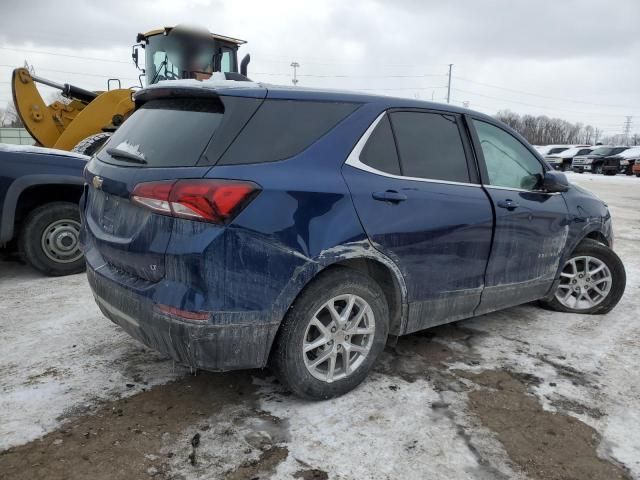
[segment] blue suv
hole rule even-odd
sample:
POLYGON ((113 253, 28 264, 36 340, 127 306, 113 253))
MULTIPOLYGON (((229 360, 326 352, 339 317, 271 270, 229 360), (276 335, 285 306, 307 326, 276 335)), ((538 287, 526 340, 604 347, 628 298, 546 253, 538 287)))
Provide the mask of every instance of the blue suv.
POLYGON ((611 249, 613 238, 608 207, 591 193, 568 183, 563 173, 553 171, 524 139, 492 117, 447 105, 353 93, 282 87, 245 82, 184 81, 161 83, 135 93, 136 110, 89 163, 84 174, 86 185, 81 205, 83 229, 81 235, 90 286, 103 313, 141 342, 193 367, 214 371, 271 366, 286 387, 302 397, 316 399, 338 396, 359 385, 383 349, 389 335, 396 336, 536 300, 558 311, 598 314, 610 311, 622 296, 626 282, 623 264, 611 249))

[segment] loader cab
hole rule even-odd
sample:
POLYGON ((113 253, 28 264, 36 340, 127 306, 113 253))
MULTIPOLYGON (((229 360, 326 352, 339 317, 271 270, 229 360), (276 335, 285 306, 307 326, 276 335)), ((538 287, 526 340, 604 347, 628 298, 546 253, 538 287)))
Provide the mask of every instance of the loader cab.
MULTIPOLYGON (((210 78, 213 72, 220 72, 228 74, 239 73, 237 54, 239 46, 247 42, 241 40, 222 36, 202 30, 177 26, 172 28, 168 27, 138 35, 138 44, 134 46, 132 57, 135 63, 140 69, 138 55, 139 47, 144 48, 144 70, 145 82, 147 86, 165 80, 190 79, 204 80, 210 78)), ((247 61, 243 62, 245 74, 247 61)))

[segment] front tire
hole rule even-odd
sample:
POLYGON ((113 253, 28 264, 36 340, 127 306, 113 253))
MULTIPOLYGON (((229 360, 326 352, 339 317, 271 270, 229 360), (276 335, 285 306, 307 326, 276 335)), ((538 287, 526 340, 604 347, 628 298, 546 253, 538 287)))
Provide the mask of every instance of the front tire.
POLYGON ((24 260, 34 268, 48 276, 59 276, 73 274, 82 272, 85 268, 84 258, 79 248, 80 218, 78 205, 68 202, 53 202, 40 206, 29 213, 22 226, 18 241, 21 254, 24 260))
POLYGON ((322 274, 307 287, 293 304, 282 323, 272 351, 270 364, 275 374, 286 388, 302 398, 314 400, 328 399, 342 395, 358 386, 365 378, 375 361, 384 349, 388 333, 388 308, 382 290, 372 278, 360 272, 345 268, 336 268, 322 274))
POLYGON ((611 311, 619 302, 624 292, 626 284, 626 272, 622 262, 615 252, 605 245, 590 239, 585 239, 575 249, 563 268, 559 285, 552 300, 542 301, 543 306, 561 312, 591 314, 605 314, 611 311))

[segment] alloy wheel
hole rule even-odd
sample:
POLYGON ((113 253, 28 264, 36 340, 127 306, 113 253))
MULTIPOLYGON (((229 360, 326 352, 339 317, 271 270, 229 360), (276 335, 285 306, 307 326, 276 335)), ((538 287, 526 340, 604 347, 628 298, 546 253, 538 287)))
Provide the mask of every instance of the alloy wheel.
POLYGON ((612 275, 610 270, 604 262, 597 258, 590 256, 577 256, 568 260, 562 270, 559 284, 555 296, 562 305, 573 310, 587 310, 601 303, 611 291, 612 283, 612 275))
POLYGON ((359 296, 350 294, 335 296, 327 301, 312 317, 306 329, 302 347, 305 366, 311 375, 324 382, 331 383, 351 375, 364 361, 370 352, 375 334, 375 320, 373 312, 369 304, 359 296))

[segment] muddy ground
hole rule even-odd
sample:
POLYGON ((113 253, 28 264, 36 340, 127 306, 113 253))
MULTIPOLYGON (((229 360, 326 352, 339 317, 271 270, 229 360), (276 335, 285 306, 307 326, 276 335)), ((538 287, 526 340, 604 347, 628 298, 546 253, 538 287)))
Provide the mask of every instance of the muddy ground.
POLYGON ((47 280, 10 258, 0 264, 0 479, 121 479, 142 478, 173 479, 340 479, 451 478, 612 479, 640 478, 640 344, 639 308, 640 256, 637 246, 640 235, 640 179, 575 176, 571 178, 599 194, 612 208, 616 229, 616 248, 628 267, 628 290, 619 307, 607 316, 591 317, 559 314, 528 305, 404 337, 388 347, 368 380, 357 390, 341 398, 323 402, 303 402, 284 392, 267 370, 219 374, 190 372, 135 342, 98 314, 83 275, 47 280))

